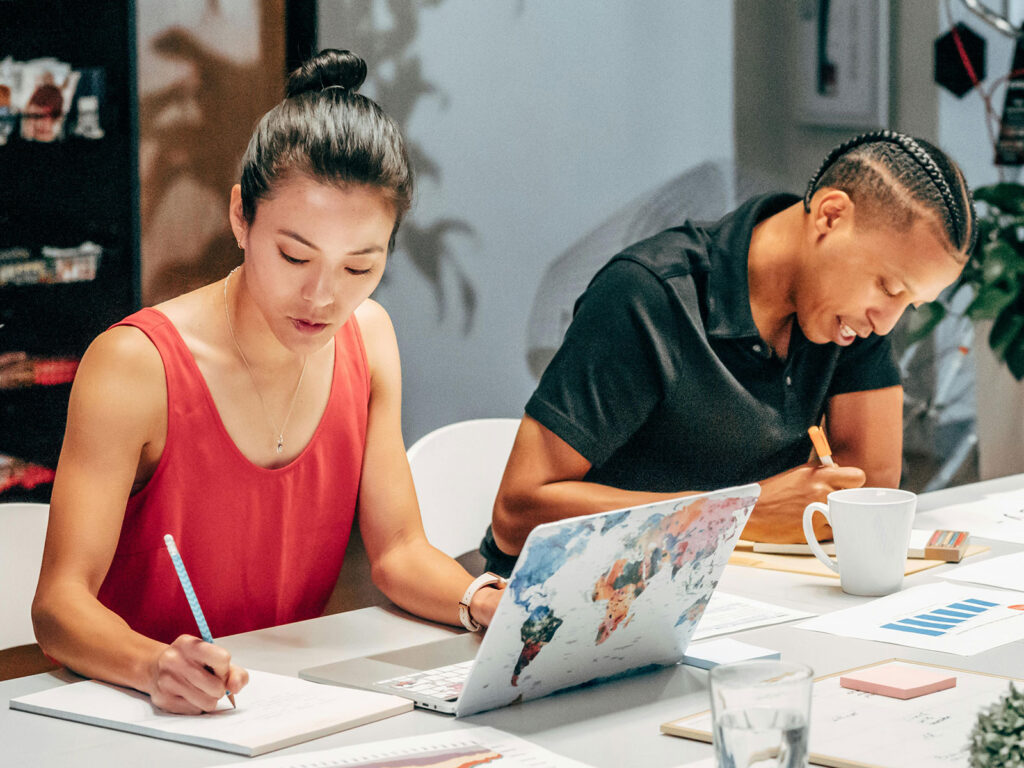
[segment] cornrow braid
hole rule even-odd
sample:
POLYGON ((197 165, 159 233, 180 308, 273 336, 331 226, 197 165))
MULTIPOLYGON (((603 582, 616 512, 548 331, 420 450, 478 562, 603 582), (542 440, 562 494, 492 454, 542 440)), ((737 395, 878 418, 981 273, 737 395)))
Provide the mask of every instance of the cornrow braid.
MULTIPOLYGON (((936 193, 945 211, 940 217, 947 236, 955 248, 970 253, 974 248, 977 236, 976 217, 972 196, 962 174, 947 156, 931 144, 891 130, 882 130, 862 134, 851 139, 832 150, 808 183, 804 198, 804 210, 810 213, 812 196, 819 186, 832 186, 822 181, 833 167, 845 156, 858 147, 871 144, 893 144, 922 171, 936 193), (955 183, 960 196, 954 192, 955 183)), ((912 198, 932 209, 936 206, 917 190, 904 173, 890 163, 885 163, 897 182, 912 198)))

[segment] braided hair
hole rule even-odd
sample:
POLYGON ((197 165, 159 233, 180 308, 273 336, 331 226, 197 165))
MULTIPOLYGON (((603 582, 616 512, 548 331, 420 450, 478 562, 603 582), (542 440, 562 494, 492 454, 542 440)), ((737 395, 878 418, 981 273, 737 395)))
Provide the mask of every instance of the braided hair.
POLYGON ((804 198, 804 210, 810 213, 812 196, 819 188, 830 187, 846 192, 856 205, 868 211, 871 219, 879 218, 899 231, 906 231, 922 214, 933 217, 944 239, 951 244, 959 261, 966 261, 974 247, 977 237, 976 213, 970 191, 961 171, 947 155, 929 142, 890 130, 883 130, 862 134, 840 145, 830 152, 809 182, 804 198))

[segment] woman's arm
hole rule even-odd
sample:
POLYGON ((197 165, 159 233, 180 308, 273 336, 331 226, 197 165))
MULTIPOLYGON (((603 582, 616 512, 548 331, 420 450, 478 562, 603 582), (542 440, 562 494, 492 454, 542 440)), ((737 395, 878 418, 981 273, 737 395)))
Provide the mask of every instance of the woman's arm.
MULTIPOLYGON (((457 562, 428 543, 424 532, 401 431, 401 380, 398 348, 392 324, 385 310, 369 299, 357 311, 371 372, 371 394, 359 500, 360 529, 370 563, 373 581, 389 599, 408 611, 432 620, 459 625, 458 602, 473 579, 457 562)), ((483 624, 489 623, 501 594, 497 589, 485 588, 477 592, 469 608, 473 619, 483 624)))
POLYGON ((166 427, 166 393, 163 368, 158 352, 139 330, 120 326, 99 336, 82 358, 71 393, 66 433, 53 488, 43 560, 32 612, 37 639, 44 652, 83 675, 148 692, 157 706, 170 711, 192 713, 213 709, 226 688, 234 692, 244 685, 248 675, 232 665, 226 650, 184 635, 170 647, 133 631, 125 621, 100 603, 96 597, 111 563, 118 542, 126 504, 143 457, 154 442, 162 446, 166 427))

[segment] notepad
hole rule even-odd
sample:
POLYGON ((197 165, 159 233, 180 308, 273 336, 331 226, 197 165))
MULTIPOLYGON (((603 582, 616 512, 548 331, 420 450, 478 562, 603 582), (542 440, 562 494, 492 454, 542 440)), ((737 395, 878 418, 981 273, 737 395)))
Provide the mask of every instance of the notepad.
POLYGON ((250 670, 250 683, 236 696, 237 708, 232 709, 224 698, 213 713, 195 716, 174 715, 155 708, 146 694, 92 680, 58 687, 12 699, 10 708, 249 756, 254 756, 409 711, 414 707, 410 700, 387 694, 312 683, 297 678, 250 670))
POLYGON ((894 662, 855 671, 840 676, 840 687, 905 700, 954 687, 956 683, 956 675, 943 670, 904 664, 894 662))

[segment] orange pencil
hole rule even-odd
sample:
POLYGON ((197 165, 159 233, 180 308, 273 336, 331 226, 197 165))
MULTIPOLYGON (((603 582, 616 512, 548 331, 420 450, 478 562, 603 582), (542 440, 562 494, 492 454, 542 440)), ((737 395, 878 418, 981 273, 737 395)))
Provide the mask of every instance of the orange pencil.
POLYGON ((816 424, 808 429, 808 433, 820 461, 823 466, 834 466, 834 462, 831 453, 832 453, 824 432, 816 424))

